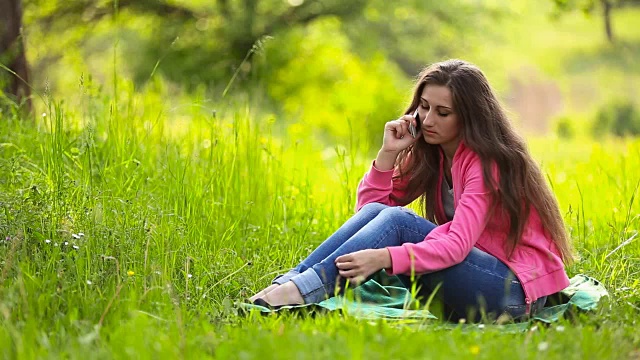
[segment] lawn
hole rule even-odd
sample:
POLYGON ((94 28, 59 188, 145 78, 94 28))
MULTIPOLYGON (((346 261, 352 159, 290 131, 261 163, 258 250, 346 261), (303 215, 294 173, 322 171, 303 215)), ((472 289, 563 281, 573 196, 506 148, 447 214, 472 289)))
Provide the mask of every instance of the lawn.
POLYGON ((0 117, 0 351, 5 358, 215 357, 220 358, 497 358, 640 358, 640 337, 637 323, 640 313, 640 242, 636 240, 640 209, 637 201, 640 160, 640 141, 603 138, 602 142, 531 139, 531 147, 556 192, 580 261, 568 269, 570 276, 581 272, 601 280, 612 295, 597 311, 572 321, 561 321, 550 326, 533 325, 524 333, 506 333, 494 324, 473 330, 443 328, 440 321, 411 322, 365 321, 334 313, 315 317, 243 315, 235 304, 267 285, 272 277, 294 265, 354 213, 356 186, 380 144, 367 145, 354 134, 353 141, 323 150, 310 133, 279 135, 273 131, 279 120, 256 123, 250 110, 211 111, 198 105, 183 111, 181 116, 150 97, 81 97, 82 106, 71 109, 53 102, 35 123, 8 112, 0 117))

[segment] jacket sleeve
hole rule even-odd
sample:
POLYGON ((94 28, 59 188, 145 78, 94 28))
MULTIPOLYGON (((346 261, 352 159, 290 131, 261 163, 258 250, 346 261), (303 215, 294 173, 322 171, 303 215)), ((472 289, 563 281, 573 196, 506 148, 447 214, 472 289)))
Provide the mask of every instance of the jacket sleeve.
POLYGON ((400 246, 388 247, 392 261, 392 268, 386 271, 395 274, 417 274, 436 271, 455 265, 463 261, 479 238, 486 226, 485 218, 491 201, 490 193, 484 184, 481 164, 479 159, 475 158, 468 166, 463 180, 463 189, 458 202, 453 220, 437 227, 428 234, 421 243, 406 243, 400 246))
POLYGON ((408 173, 402 179, 393 179, 394 176, 399 174, 397 167, 391 170, 385 171, 378 170, 375 166, 375 160, 373 160, 370 170, 364 176, 360 182, 357 189, 357 194, 356 213, 365 205, 369 203, 376 202, 391 206, 404 206, 414 200, 404 203, 396 202, 389 197, 392 194, 397 197, 401 197, 405 195, 405 188, 409 179, 408 173))

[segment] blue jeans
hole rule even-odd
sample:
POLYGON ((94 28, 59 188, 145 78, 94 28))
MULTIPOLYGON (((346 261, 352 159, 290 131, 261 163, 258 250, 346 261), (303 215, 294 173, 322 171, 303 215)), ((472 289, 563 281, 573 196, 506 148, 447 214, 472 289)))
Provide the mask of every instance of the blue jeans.
MULTIPOLYGON (((363 207, 305 259, 289 272, 274 279, 273 284, 282 284, 291 280, 300 291, 305 303, 317 303, 344 291, 345 279, 340 277, 334 261, 339 256, 361 250, 382 248, 401 245, 407 242, 416 243, 420 242, 437 226, 407 208, 396 206, 389 206, 378 203, 369 203, 363 207)), ((521 284, 507 266, 495 257, 474 247, 463 262, 443 270, 420 275, 416 280, 419 287, 418 295, 427 297, 436 290, 436 314, 452 320, 463 318, 470 320, 476 320, 484 316, 499 315, 505 312, 515 319, 526 315, 525 297, 521 284)), ((532 312, 544 306, 545 298, 541 298, 532 305, 532 312)), ((400 279, 407 287, 411 287, 411 280, 408 276, 400 275, 400 279)))

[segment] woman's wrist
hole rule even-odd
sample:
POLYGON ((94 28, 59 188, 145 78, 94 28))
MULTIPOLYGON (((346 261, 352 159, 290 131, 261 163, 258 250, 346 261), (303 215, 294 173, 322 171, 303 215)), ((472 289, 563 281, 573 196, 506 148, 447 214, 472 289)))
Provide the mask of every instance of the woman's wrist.
POLYGON ((390 252, 386 249, 388 248, 383 248, 378 250, 379 254, 379 262, 382 266, 380 267, 383 269, 391 268, 392 266, 392 262, 390 252))
POLYGON ((375 162, 375 166, 378 170, 382 171, 386 171, 390 170, 394 168, 395 162, 399 153, 395 152, 392 152, 381 149, 378 153, 375 162))

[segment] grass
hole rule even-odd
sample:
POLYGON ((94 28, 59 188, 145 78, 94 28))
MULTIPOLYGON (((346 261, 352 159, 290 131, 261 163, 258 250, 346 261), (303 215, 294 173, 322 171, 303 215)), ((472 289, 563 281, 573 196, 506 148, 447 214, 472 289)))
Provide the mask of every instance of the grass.
MULTIPOLYGON (((105 96, 89 77, 80 81, 80 94, 64 94, 65 104, 50 102, 34 124, 10 112, 0 113, 0 350, 3 358, 161 358, 464 358, 495 358, 499 356, 528 359, 640 358, 640 338, 637 320, 640 310, 640 242, 637 238, 640 141, 631 139, 530 139, 531 149, 542 165, 557 196, 580 260, 568 270, 569 274, 585 273, 602 281, 612 296, 596 313, 548 327, 534 326, 524 333, 503 333, 499 327, 442 329, 438 321, 414 322, 363 321, 335 313, 314 317, 240 315, 234 304, 264 287, 277 274, 296 264, 353 214, 356 186, 378 147, 348 124, 347 142, 335 145, 322 144, 305 126, 292 129, 285 119, 263 114, 254 103, 210 104, 200 94, 182 103, 162 81, 152 82, 142 94, 123 82, 118 84, 116 96, 105 96)), ((586 19, 579 14, 569 14, 553 25, 546 18, 548 5, 516 3, 500 24, 500 36, 489 38, 490 52, 480 40, 477 51, 459 55, 479 64, 503 93, 508 89, 508 77, 532 66, 557 82, 569 98, 566 112, 586 118, 610 96, 635 93, 638 69, 632 59, 638 51, 637 8, 614 13, 618 45, 606 45, 598 19, 586 19), (595 87, 592 94, 573 90, 595 87)), ((75 88, 74 73, 94 73, 83 66, 65 72, 62 88, 75 88)), ((46 48, 52 42, 35 41, 46 48)))
POLYGON ((351 135, 352 142, 329 151, 320 149, 310 133, 294 138, 273 133, 280 120, 256 123, 249 107, 213 113, 205 106, 189 106, 177 112, 156 97, 132 92, 119 96, 119 103, 106 96, 84 93, 73 113, 61 104, 50 103, 46 115, 33 124, 12 113, 3 112, 0 124, 0 350, 4 358, 113 357, 154 358, 162 357, 273 358, 494 358, 500 354, 518 358, 639 358, 640 339, 636 320, 640 311, 640 243, 633 236, 638 228, 639 141, 604 140, 603 144, 532 139, 532 148, 552 183, 566 217, 566 223, 581 258, 568 273, 585 273, 603 281, 613 297, 599 311, 572 323, 564 321, 547 328, 537 326, 524 333, 502 333, 498 328, 442 330, 436 323, 369 322, 334 313, 314 318, 241 316, 234 305, 267 285, 272 277, 294 265, 353 214, 356 184, 370 164, 373 147, 351 135))

